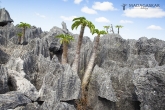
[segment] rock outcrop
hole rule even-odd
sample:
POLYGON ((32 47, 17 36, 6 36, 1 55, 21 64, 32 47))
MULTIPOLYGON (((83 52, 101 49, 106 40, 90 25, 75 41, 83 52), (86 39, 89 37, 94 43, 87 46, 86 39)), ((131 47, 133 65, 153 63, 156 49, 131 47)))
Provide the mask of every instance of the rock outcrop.
POLYGON ((164 102, 165 100, 165 79, 165 66, 156 66, 158 67, 150 68, 143 68, 135 70, 133 76, 133 82, 136 87, 136 94, 138 95, 138 99, 141 103, 141 110, 163 110, 165 108, 165 104, 161 102, 164 102))
POLYGON ((4 26, 8 24, 6 23, 10 23, 14 21, 10 18, 10 16, 8 12, 5 8, 1 8, 3 9, 0 9, 0 26, 4 26))
POLYGON ((0 109, 2 110, 6 110, 10 109, 15 108, 18 106, 22 106, 27 104, 32 102, 31 101, 31 100, 26 97, 26 96, 21 93, 17 92, 9 92, 5 94, 0 94, 0 109))

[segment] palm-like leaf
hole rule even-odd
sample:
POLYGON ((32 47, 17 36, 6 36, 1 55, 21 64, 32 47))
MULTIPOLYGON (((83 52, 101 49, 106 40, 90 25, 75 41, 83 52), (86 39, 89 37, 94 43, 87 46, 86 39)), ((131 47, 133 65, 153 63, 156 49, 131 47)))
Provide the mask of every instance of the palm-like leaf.
POLYGON ((108 33, 103 30, 101 30, 100 32, 100 36, 101 35, 107 34, 108 33))
POLYGON ((117 28, 122 28, 124 26, 118 25, 114 26, 117 28))
POLYGON ((81 26, 81 22, 77 21, 75 21, 72 25, 71 27, 73 31, 73 29, 77 29, 80 24, 81 26))
POLYGON ((74 21, 79 20, 77 21, 82 20, 86 20, 86 18, 84 17, 77 17, 79 18, 75 18, 71 21, 74 21))
POLYGON ((95 28, 94 24, 92 22, 88 21, 87 20, 87 24, 86 24, 88 28, 89 28, 91 33, 93 33, 95 28))
POLYGON ((19 38, 20 37, 22 36, 22 35, 21 31, 20 33, 17 34, 19 38))
POLYGON ((104 26, 104 28, 109 29, 111 27, 109 26, 104 26))
POLYGON ((75 18, 71 21, 75 21, 74 22, 71 27, 73 29, 71 30, 76 29, 79 27, 77 26, 79 26, 85 23, 83 22, 87 20, 86 19, 85 17, 77 17, 79 18, 75 18))
POLYGON ((61 35, 56 36, 56 38, 60 38, 60 43, 66 42, 64 43, 70 43, 70 41, 74 40, 73 36, 68 35, 64 34, 59 34, 61 35))
POLYGON ((107 32, 103 30, 94 29, 93 33, 92 34, 96 33, 98 35, 102 35, 107 34, 107 32))
POLYGON ((90 30, 92 33, 93 31, 95 28, 95 27, 92 22, 91 22, 85 19, 87 18, 84 17, 77 17, 79 18, 75 18, 71 21, 75 21, 74 22, 71 27, 73 29, 71 30, 76 29, 79 27, 77 26, 83 25, 84 27, 87 26, 90 30))
POLYGON ((30 28, 32 26, 30 24, 21 22, 20 23, 18 26, 18 27, 23 28, 30 28))

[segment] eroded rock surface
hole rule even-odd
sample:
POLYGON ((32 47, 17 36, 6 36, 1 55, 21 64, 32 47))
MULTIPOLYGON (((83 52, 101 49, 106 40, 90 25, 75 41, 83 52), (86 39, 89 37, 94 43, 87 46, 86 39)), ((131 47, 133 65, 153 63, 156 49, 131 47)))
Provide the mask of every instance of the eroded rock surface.
POLYGON ((18 106, 23 105, 27 105, 25 104, 31 103, 31 100, 26 97, 26 96, 19 92, 9 92, 5 94, 0 94, 0 109, 3 110, 13 109, 17 107, 18 106))
POLYGON ((135 70, 133 76, 134 74, 133 81, 133 82, 136 87, 136 94, 138 95, 138 99, 141 103, 141 110, 163 110, 165 108, 165 104, 163 103, 161 103, 165 101, 165 79, 165 66, 157 66, 159 67, 151 68, 143 68, 135 70))
POLYGON ((70 66, 68 65, 66 65, 62 66, 58 61, 57 57, 53 57, 52 61, 49 65, 49 71, 48 69, 47 73, 44 78, 42 86, 40 90, 40 101, 44 101, 43 106, 42 104, 41 108, 46 108, 48 105, 51 108, 56 108, 56 106, 60 106, 57 104, 60 102, 65 102, 70 101, 76 99, 78 99, 79 94, 80 90, 80 80, 78 76, 78 75, 73 72, 72 71, 70 66), (55 97, 57 98, 54 98, 55 97))
POLYGON ((1 8, 3 9, 0 9, 0 26, 4 26, 5 25, 9 22, 9 23, 13 22, 13 21, 10 16, 8 12, 5 8, 1 8))
POLYGON ((9 91, 8 84, 7 85, 8 81, 8 77, 7 72, 8 74, 7 69, 8 68, 6 68, 1 65, 0 66, 0 94, 1 94, 5 93, 9 91))

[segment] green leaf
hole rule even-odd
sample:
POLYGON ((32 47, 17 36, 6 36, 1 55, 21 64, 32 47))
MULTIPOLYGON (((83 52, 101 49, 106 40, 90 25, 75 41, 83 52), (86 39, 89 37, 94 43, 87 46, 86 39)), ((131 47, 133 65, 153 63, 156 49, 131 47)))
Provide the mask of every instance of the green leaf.
POLYGON ((57 36, 54 37, 59 38, 60 38, 60 43, 67 42, 65 43, 70 43, 70 41, 74 40, 73 36, 66 34, 61 34, 57 36))

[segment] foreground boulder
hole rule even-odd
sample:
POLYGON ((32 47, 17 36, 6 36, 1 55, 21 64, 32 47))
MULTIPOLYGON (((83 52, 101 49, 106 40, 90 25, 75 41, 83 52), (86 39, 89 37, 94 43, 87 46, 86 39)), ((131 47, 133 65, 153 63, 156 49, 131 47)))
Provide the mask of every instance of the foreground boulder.
POLYGON ((118 101, 116 94, 116 93, 113 88, 112 86, 112 82, 110 78, 110 73, 106 73, 104 69, 101 68, 96 65, 94 69, 90 80, 88 94, 88 104, 89 108, 91 108, 93 110, 109 110, 111 108, 112 110, 115 109, 115 102, 118 101))
POLYGON ((27 103, 31 103, 31 100, 26 97, 26 96, 19 92, 16 92, 12 91, 14 92, 9 92, 5 94, 0 94, 0 110, 4 110, 13 109, 17 107, 18 106, 22 105, 26 105, 27 103))
MULTIPOLYGON (((76 74, 72 71, 70 66, 68 65, 66 65, 62 66, 58 61, 57 57, 55 55, 52 60, 51 64, 49 64, 49 70, 47 70, 47 73, 44 78, 42 86, 40 90, 40 101, 44 101, 43 105, 40 107, 42 108, 45 110, 46 110, 47 106, 51 107, 48 109, 52 109, 54 108, 58 109, 64 106, 65 109, 65 106, 69 106, 68 107, 69 108, 70 104, 68 103, 73 101, 78 98, 80 90, 80 80, 77 74, 76 74), (65 104, 61 106, 59 103, 61 102, 65 102, 69 104, 62 103, 60 104, 65 104)), ((70 109, 68 109, 68 110, 72 110, 70 109)), ((74 107, 70 107, 72 108, 74 107)))
POLYGON ((157 66, 159 67, 151 68, 143 68, 135 70, 133 76, 134 74, 133 81, 133 82, 136 88, 136 93, 138 97, 138 99, 141 103, 140 108, 141 106, 141 110, 163 110, 165 107, 165 103, 163 103, 165 100, 165 70, 165 66, 157 66))
POLYGON ((17 91, 23 94, 27 97, 33 101, 36 101, 38 99, 39 95, 39 94, 34 85, 29 82, 31 81, 29 81, 25 78, 21 76, 23 75, 19 75, 21 74, 13 70, 9 70, 8 74, 9 78, 9 81, 12 87, 9 89, 16 91, 17 91))

